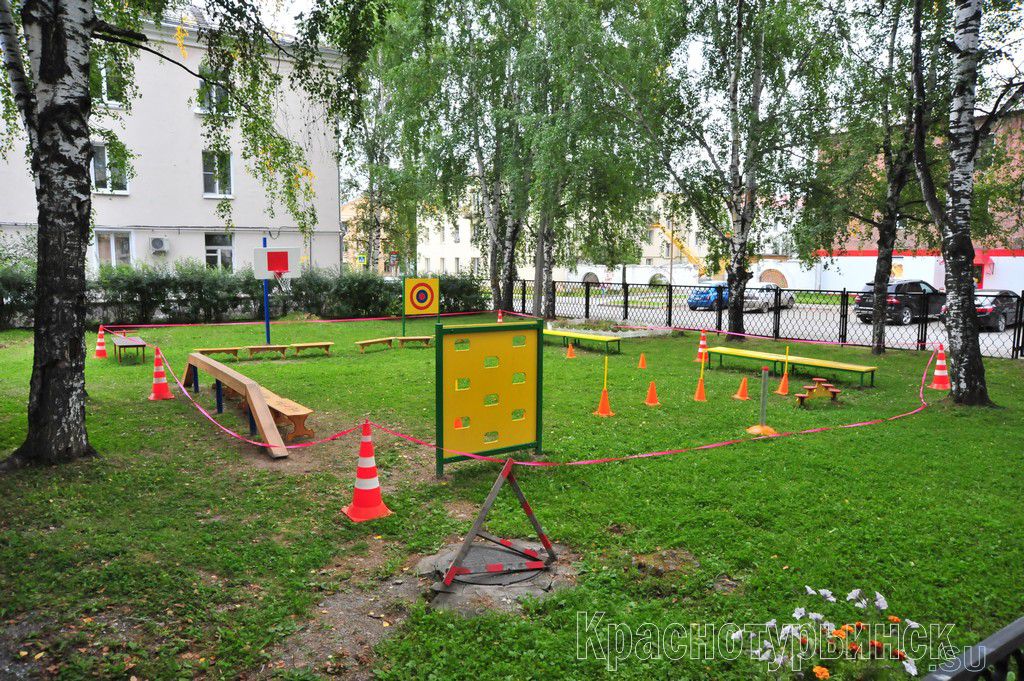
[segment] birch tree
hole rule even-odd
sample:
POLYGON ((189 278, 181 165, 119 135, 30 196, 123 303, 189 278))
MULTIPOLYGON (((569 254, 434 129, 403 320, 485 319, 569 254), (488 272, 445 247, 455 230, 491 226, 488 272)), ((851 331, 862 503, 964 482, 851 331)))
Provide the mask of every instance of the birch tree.
MULTIPOLYGON (((90 236, 91 193, 89 169, 95 120, 90 94, 90 70, 95 58, 115 48, 126 63, 142 51, 181 67, 202 82, 225 89, 233 108, 208 116, 206 133, 212 143, 222 140, 229 126, 238 125, 244 141, 243 155, 271 198, 279 199, 302 228, 308 229, 313 212, 307 167, 300 147, 275 130, 272 95, 282 84, 282 76, 266 61, 271 52, 287 50, 261 20, 255 7, 244 0, 216 0, 207 5, 210 22, 191 29, 201 41, 216 75, 202 74, 147 44, 144 22, 163 20, 173 9, 161 2, 90 0, 27 0, 17 10, 10 0, 0 0, 0 46, 3 56, 0 98, 8 122, 16 110, 17 126, 4 126, 6 136, 24 135, 38 205, 37 298, 34 314, 34 354, 28 404, 28 428, 25 442, 2 464, 7 468, 30 464, 57 464, 96 454, 87 435, 85 391, 85 258, 90 236)), ((224 220, 230 225, 230 211, 222 205, 224 220)), ((8 136, 0 150, 11 149, 8 136)), ((136 92, 129 82, 125 92, 136 92)))
MULTIPOLYGON (((978 100, 979 70, 985 61, 991 60, 996 51, 982 48, 983 4, 982 0, 956 0, 952 7, 951 24, 952 37, 943 53, 951 64, 948 105, 948 127, 942 147, 938 148, 928 136, 927 118, 944 101, 925 79, 925 20, 923 0, 914 0, 912 75, 913 79, 914 163, 924 202, 941 235, 942 253, 946 269, 947 314, 946 319, 951 396, 954 402, 965 405, 990 405, 979 339, 979 329, 974 296, 974 247, 972 237, 972 215, 974 210, 976 162, 981 142, 989 133, 994 123, 1024 99, 1024 82, 1013 79, 999 85, 987 84, 994 101, 984 116, 978 100), (948 175, 945 182, 943 202, 933 169, 933 159, 941 153, 948 156, 948 175)), ((1008 11, 1020 21, 1020 7, 1008 11)))

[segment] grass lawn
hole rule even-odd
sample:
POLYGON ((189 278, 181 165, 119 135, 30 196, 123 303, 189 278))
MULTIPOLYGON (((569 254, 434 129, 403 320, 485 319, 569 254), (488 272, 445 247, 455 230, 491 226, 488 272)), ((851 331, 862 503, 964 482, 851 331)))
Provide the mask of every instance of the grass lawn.
MULTIPOLYGON (((582 555, 578 585, 515 614, 466 619, 416 606, 376 651, 375 672, 385 678, 591 677, 606 673, 605 659, 576 660, 577 611, 604 611, 606 621, 640 624, 786 622, 796 606, 830 607, 803 595, 805 583, 844 594, 857 586, 887 595, 892 612, 925 623, 953 623, 952 643, 971 644, 1024 613, 1021 572, 1024 561, 1024 406, 1024 365, 990 358, 985 364, 997 409, 963 410, 938 401, 915 416, 884 424, 604 465, 520 470, 519 480, 550 536, 582 555), (639 573, 632 558, 670 549, 693 556, 688 568, 661 578, 639 573)), ((102 458, 52 470, 27 470, 0 478, 0 621, 14 655, 63 678, 95 676, 118 678, 238 677, 275 661, 272 647, 317 613, 314 606, 327 595, 352 586, 349 573, 328 568, 340 555, 368 553, 376 542, 387 542, 387 555, 372 579, 387 580, 411 554, 431 553, 471 523, 448 512, 452 504, 479 505, 498 471, 491 463, 463 462, 450 466, 448 481, 433 480, 433 451, 375 433, 384 496, 394 515, 356 526, 338 513, 351 498, 358 439, 353 437, 294 452, 285 462, 271 462, 254 448, 223 436, 183 399, 150 403, 151 364, 88 359, 89 433, 102 458)), ((569 363, 558 344, 545 347, 544 458, 561 461, 679 448, 735 438, 757 420, 757 403, 729 400, 742 376, 755 377, 754 362, 707 372, 708 403, 694 403, 696 335, 623 341, 623 353, 610 358, 611 420, 592 417, 600 393, 602 353, 584 351, 569 363), (663 408, 642 405, 648 380, 656 379, 663 408), (640 351, 647 355, 648 371, 635 369, 640 351)), ((274 342, 336 341, 332 356, 237 361, 237 369, 276 392, 317 410, 309 422, 322 437, 366 418, 433 440, 434 349, 370 349, 360 356, 352 341, 400 333, 397 321, 338 324, 297 323, 274 327, 274 342)), ((798 354, 879 365, 877 388, 860 391, 840 375, 841 403, 796 410, 793 398, 772 397, 768 421, 786 431, 867 420, 914 409, 926 354, 894 352, 876 359, 865 349, 805 345, 798 354)), ((0 332, 0 452, 8 452, 22 441, 32 346, 29 332, 0 332)), ((748 678, 767 675, 764 664, 748 659, 704 661, 684 658, 620 662, 616 675, 628 678, 748 678)), ((191 348, 263 343, 259 325, 144 330, 140 335, 161 347, 177 373, 191 348)), ((528 537, 526 522, 510 494, 501 496, 490 518, 493 532, 528 537)), ((227 409, 222 423, 244 433, 247 425, 236 409, 227 409)), ((408 333, 431 333, 430 321, 412 321, 408 333)), ((750 340, 751 349, 780 350, 781 344, 750 340)), ((212 407, 208 379, 200 401, 212 407)), ((460 317, 450 323, 468 323, 488 318, 460 317)))

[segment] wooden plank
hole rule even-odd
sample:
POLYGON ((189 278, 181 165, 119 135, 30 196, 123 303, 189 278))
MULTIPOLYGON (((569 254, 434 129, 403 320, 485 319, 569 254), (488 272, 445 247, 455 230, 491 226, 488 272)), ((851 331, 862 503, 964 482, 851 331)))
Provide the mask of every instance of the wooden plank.
MULTIPOLYGON (((876 371, 878 367, 861 365, 790 355, 789 360, 790 365, 810 366, 821 368, 829 368, 857 373, 870 373, 876 371)), ((784 362, 787 357, 783 354, 739 349, 717 346, 708 349, 709 354, 716 354, 768 361, 779 362, 784 362)))
POLYGON ((551 330, 544 330, 544 335, 548 336, 580 339, 607 343, 620 341, 621 339, 615 336, 606 336, 567 331, 551 330))
POLYGON ((261 386, 261 390, 266 401, 269 407, 287 416, 294 416, 309 415, 313 413, 313 410, 289 399, 280 396, 264 387, 261 386))
POLYGON ((198 348, 193 350, 193 352, 204 354, 213 354, 217 353, 226 354, 231 354, 237 356, 239 351, 242 349, 242 345, 238 347, 208 348, 198 348))
MULTIPOLYGON (((272 458, 281 458, 289 455, 259 384, 227 366, 200 353, 191 353, 188 357, 188 364, 196 370, 201 370, 218 380, 245 397, 257 426, 257 429, 264 441, 270 445, 266 449, 272 458)), ((186 369, 186 377, 190 370, 186 369)))
POLYGON ((148 347, 145 341, 138 337, 124 337, 117 335, 111 335, 110 339, 115 346, 125 348, 148 347))
POLYGON ((334 342, 312 342, 308 343, 292 343, 290 347, 297 348, 315 348, 330 347, 334 345, 334 342))

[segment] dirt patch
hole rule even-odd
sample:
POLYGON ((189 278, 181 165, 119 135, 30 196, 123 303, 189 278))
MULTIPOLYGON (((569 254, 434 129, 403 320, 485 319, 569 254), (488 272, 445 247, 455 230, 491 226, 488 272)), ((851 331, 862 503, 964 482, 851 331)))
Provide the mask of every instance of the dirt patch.
POLYGON ((419 557, 410 556, 395 574, 383 580, 373 579, 402 548, 393 542, 373 541, 365 546, 352 545, 352 551, 339 556, 320 572, 324 574, 334 573, 345 580, 344 588, 323 600, 316 608, 314 617, 272 651, 273 661, 258 670, 258 678, 271 678, 282 669, 307 669, 314 672, 350 679, 370 679, 375 658, 373 648, 407 618, 411 604, 421 598, 429 582, 417 578, 411 568, 419 557))
POLYGON ((731 594, 739 588, 740 584, 737 580, 727 574, 723 574, 716 577, 712 587, 716 593, 731 594))
POLYGON ((0 678, 16 680, 43 678, 46 666, 44 650, 40 642, 47 624, 41 618, 29 616, 23 618, 4 621, 0 627, 0 678), (37 661, 34 657, 42 652, 44 656, 37 661))
POLYGON ((657 577, 671 576, 675 574, 692 572, 701 565, 692 553, 683 549, 668 549, 638 556, 633 558, 632 565, 642 574, 657 577))

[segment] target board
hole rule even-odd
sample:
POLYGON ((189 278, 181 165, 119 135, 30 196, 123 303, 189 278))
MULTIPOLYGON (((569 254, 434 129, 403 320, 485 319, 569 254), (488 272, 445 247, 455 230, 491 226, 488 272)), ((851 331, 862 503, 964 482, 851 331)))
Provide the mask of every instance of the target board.
POLYGON ((537 321, 453 326, 436 325, 436 467, 438 476, 442 475, 444 464, 467 458, 464 453, 492 455, 524 449, 540 450, 542 417, 542 320, 537 321))
POLYGON ((435 278, 405 278, 405 295, 404 312, 405 316, 424 315, 437 315, 439 311, 439 280, 435 278))

